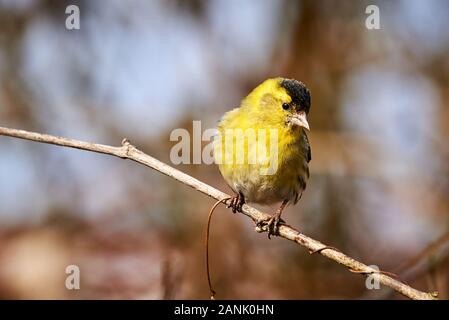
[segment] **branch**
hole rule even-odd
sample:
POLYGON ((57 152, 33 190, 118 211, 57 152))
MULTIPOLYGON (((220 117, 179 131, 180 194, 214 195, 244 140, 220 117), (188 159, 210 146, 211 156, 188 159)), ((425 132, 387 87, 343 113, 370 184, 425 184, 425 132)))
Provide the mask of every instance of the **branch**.
MULTIPOLYGON (((105 145, 86 142, 44 134, 37 133, 14 129, 0 127, 0 135, 8 136, 38 142, 85 150, 115 156, 124 159, 129 159, 149 167, 179 181, 184 184, 217 200, 223 200, 231 197, 230 196, 148 155, 139 150, 124 139, 121 147, 116 147, 105 145)), ((306 248, 312 253, 316 252, 348 268, 350 272, 358 273, 368 276, 382 284, 391 288, 409 298, 420 300, 431 300, 436 299, 436 294, 419 291, 371 267, 348 256, 337 250, 327 246, 322 243, 307 236, 290 226, 286 225, 281 225, 278 232, 280 237, 290 240, 306 248)), ((271 216, 245 204, 242 209, 242 213, 250 218, 255 222, 262 221, 271 216)), ((255 229, 259 232, 264 232, 267 228, 255 229)))

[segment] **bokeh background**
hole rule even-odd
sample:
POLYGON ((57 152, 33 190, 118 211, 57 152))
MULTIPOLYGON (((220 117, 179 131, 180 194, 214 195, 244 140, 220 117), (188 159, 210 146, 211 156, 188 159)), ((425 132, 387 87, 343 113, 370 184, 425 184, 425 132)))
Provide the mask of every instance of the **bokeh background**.
MULTIPOLYGON (((310 118, 312 151, 311 178, 299 204, 288 209, 284 218, 307 234, 382 270, 396 272, 401 279, 421 290, 440 291, 440 298, 448 298, 449 146, 449 1, 255 1, 202 0, 101 1, 0 0, 0 125, 118 146, 124 137, 149 154, 170 164, 170 132, 178 127, 192 131, 192 120, 201 120, 202 129, 214 128, 223 113, 238 105, 241 98, 265 78, 282 75, 305 81, 313 94, 310 118), (65 7, 77 3, 81 12, 81 30, 65 29, 65 7), (367 30, 365 8, 370 4, 379 5, 381 30, 367 30)), ((208 298, 203 241, 207 212, 214 201, 159 173, 130 162, 98 154, 0 137, 0 298, 48 298, 79 299, 83 298, 176 299, 208 298), (81 268, 81 290, 67 290, 65 267, 74 264, 81 268)), ((219 207, 212 224, 212 277, 218 298, 247 299, 402 299, 387 289, 367 290, 363 276, 351 273, 335 263, 282 239, 266 240, 266 236, 255 233, 250 220, 219 207)), ((176 167, 222 190, 229 192, 215 165, 194 164, 176 167)))

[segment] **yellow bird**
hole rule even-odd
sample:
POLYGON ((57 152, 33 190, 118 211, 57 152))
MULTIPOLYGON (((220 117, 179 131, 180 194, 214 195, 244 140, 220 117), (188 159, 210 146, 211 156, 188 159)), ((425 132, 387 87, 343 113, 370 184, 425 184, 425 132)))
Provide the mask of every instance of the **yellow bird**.
POLYGON ((270 204, 281 202, 280 207, 270 219, 258 222, 268 224, 268 236, 277 234, 281 216, 284 209, 290 202, 296 204, 306 186, 306 182, 309 177, 309 171, 308 164, 311 159, 311 148, 305 130, 310 130, 307 118, 310 110, 311 100, 309 91, 303 83, 293 79, 279 78, 273 78, 265 81, 253 90, 247 97, 242 100, 240 107, 227 112, 222 118, 218 127, 218 135, 214 141, 214 157, 222 175, 235 194, 230 203, 233 212, 240 211, 245 202, 264 204, 270 204))

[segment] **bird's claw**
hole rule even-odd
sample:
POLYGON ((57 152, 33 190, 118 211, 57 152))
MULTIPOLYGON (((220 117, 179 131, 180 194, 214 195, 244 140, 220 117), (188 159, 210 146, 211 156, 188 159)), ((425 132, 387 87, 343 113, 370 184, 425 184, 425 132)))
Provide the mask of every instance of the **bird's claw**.
POLYGON ((268 238, 271 239, 271 236, 277 236, 278 234, 279 229, 279 225, 285 224, 284 220, 280 218, 280 215, 276 214, 268 218, 261 220, 256 223, 257 228, 264 231, 266 230, 268 234, 268 238))
POLYGON ((242 210, 242 207, 245 202, 243 195, 239 194, 231 198, 231 200, 227 207, 230 208, 232 208, 232 212, 234 213, 243 211, 242 210))

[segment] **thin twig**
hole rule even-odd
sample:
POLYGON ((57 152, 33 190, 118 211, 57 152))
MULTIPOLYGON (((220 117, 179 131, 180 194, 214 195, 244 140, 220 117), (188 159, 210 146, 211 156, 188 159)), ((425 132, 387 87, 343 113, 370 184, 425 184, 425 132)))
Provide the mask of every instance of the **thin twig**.
POLYGON ((443 234, 430 244, 423 250, 418 254, 398 267, 397 273, 402 275, 403 279, 411 280, 421 272, 426 271, 432 264, 436 264, 444 259, 449 253, 449 231, 443 234))
POLYGON ((225 199, 216 201, 214 205, 211 208, 209 212, 208 217, 206 229, 205 242, 206 262, 206 266, 207 278, 209 287, 210 295, 210 299, 213 300, 215 299, 215 295, 216 293, 212 286, 210 274, 209 253, 209 246, 211 218, 217 206, 221 203, 226 203, 224 202, 228 200, 231 198, 229 198, 225 199))
MULTIPOLYGON (((8 136, 23 139, 39 142, 74 148, 111 155, 125 159, 129 159, 149 167, 177 180, 186 185, 215 199, 228 204, 230 196, 152 157, 144 153, 129 143, 128 139, 124 139, 121 147, 116 147, 79 141, 55 136, 8 128, 0 127, 0 135, 8 136)), ((423 300, 431 300, 436 299, 435 294, 420 291, 409 286, 385 274, 379 272, 373 268, 348 256, 337 250, 331 248, 318 241, 307 236, 290 226, 286 225, 280 225, 278 233, 279 236, 297 243, 305 247, 311 252, 318 252, 323 256, 333 260, 351 270, 366 275, 370 275, 372 279, 382 284, 391 288, 409 298, 423 300), (329 247, 325 250, 320 250, 324 247, 329 247)), ((269 219, 269 215, 245 204, 242 208, 242 213, 251 218, 255 223, 269 219)), ((262 232, 267 230, 266 225, 264 228, 256 230, 262 232)))
MULTIPOLYGON (((408 282, 416 279, 427 273, 449 256, 449 231, 444 233, 415 256, 408 260, 398 267, 396 273, 400 275, 400 279, 405 282, 408 282)), ((361 299, 387 299, 395 292, 391 290, 384 290, 375 294, 367 293, 362 296, 361 299)))

